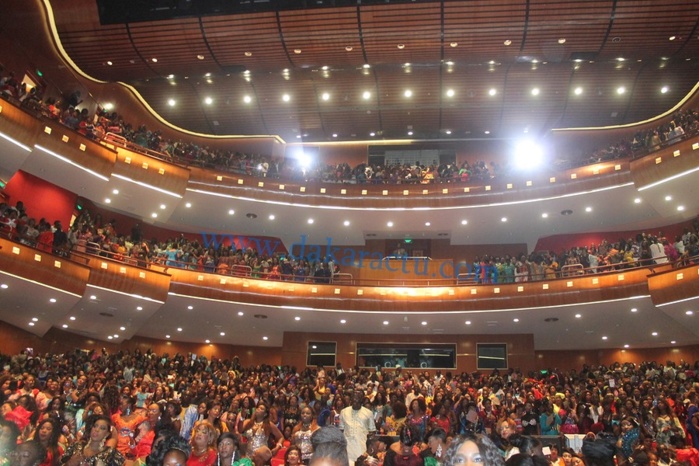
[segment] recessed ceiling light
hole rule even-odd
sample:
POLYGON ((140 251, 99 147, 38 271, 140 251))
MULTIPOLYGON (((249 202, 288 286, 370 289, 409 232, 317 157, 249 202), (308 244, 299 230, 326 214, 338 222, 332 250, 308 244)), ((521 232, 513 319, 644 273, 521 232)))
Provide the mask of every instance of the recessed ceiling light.
POLYGON ((548 213, 542 213, 542 218, 548 218, 549 214, 548 216, 548 213))
POLYGON ((106 204, 110 204, 111 203, 111 199, 109 198, 105 198, 105 202, 106 204))
POLYGON ((338 134, 337 133, 333 133, 332 136, 333 138, 337 138, 338 136, 338 134))
POLYGON ((167 100, 169 101, 167 102, 169 106, 174 107, 176 104, 176 100, 171 98, 167 100))
POLYGON ((112 340, 113 338, 114 337, 110 335, 106 338, 108 338, 108 340, 112 340))
POLYGON ((170 339, 172 337, 169 335, 170 334, 166 335, 165 336, 166 339, 170 339))
POLYGON ((234 209, 229 209, 228 214, 230 215, 234 215, 235 212, 234 209))
POLYGON ((371 132, 370 135, 372 137, 373 137, 377 134, 375 132, 371 132))
POLYGON ((113 337, 115 338, 119 338, 119 334, 114 334, 113 337))
POLYGON ((142 311, 143 309, 143 307, 139 306, 135 309, 138 311, 142 311))
POLYGON ((33 322, 29 322, 28 325, 31 326, 35 326, 35 323, 33 322))
POLYGON ((403 49, 405 48, 405 45, 403 44, 397 44, 397 48, 402 50, 403 49))
POLYGON ((622 57, 618 57, 616 60, 620 62, 624 62, 625 60, 626 59, 622 57))
POLYGON ((114 64, 112 63, 114 62, 110 61, 105 62, 107 63, 107 65, 111 66, 114 64))
POLYGON ((76 320, 76 317, 75 316, 71 316, 70 315, 69 320, 74 321, 76 320))
POLYGON ((68 328, 68 325, 67 324, 63 324, 62 327, 63 328, 68 328))
POLYGON ((160 207, 161 211, 162 210, 166 209, 166 205, 165 204, 161 204, 160 207))
POLYGON ((663 86, 661 89, 661 93, 664 94, 668 92, 669 91, 669 87, 667 86, 663 86))
POLYGON ((431 222, 427 222, 426 221, 425 226, 431 226, 431 222))
POLYGON ((185 205, 186 208, 191 208, 192 204, 189 202, 188 201, 185 205))
POLYGON ((489 135, 490 133, 490 131, 489 130, 485 130, 484 133, 484 134, 489 135))
POLYGON ((450 130, 445 130, 445 134, 450 135, 452 134, 452 131, 450 130))
POLYGON ((673 340, 669 343, 674 344, 676 344, 676 342, 677 341, 673 340))
POLYGON ((153 58, 150 60, 154 63, 157 63, 158 61, 158 59, 157 58, 153 58))
POLYGON ((3 283, 4 284, 0 284, 0 288, 5 289, 7 289, 9 286, 8 285, 3 283))
POLYGON ((654 336, 658 336, 658 332, 652 332, 651 335, 654 336))
POLYGON ((635 198, 634 201, 635 204, 640 204, 642 202, 641 198, 635 198))
POLYGON ((453 97, 455 95, 455 91, 452 89, 448 89, 446 93, 447 97, 453 97))
POLYGON ((422 320, 421 325, 426 326, 428 324, 427 321, 423 321, 422 320))
POLYGON ((673 199, 671 195, 668 195, 664 197, 665 201, 671 201, 673 199))
POLYGON ((246 57, 250 57, 254 54, 253 53, 249 51, 245 51, 244 54, 246 57))
POLYGON ((501 222, 507 222, 508 218, 507 220, 507 217, 502 217, 501 220, 501 222))
POLYGON ((302 52, 302 50, 300 49, 294 49, 294 53, 297 54, 301 54, 302 52))
POLYGON ((677 211, 683 211, 685 210, 685 206, 681 205, 680 205, 678 206, 677 207, 677 211))
POLYGON ((448 66, 453 66, 454 64, 454 62, 452 61, 447 61, 444 63, 448 66))
POLYGON ((580 318, 583 316, 581 314, 577 314, 576 313, 575 318, 580 318))
POLYGON ((114 107, 115 106, 111 103, 105 103, 104 106, 105 110, 112 110, 114 107))
POLYGON ((126 328, 122 326, 121 328, 120 326, 120 330, 122 331, 125 331, 126 329, 126 328))
POLYGON ((616 92, 620 95, 625 93, 626 92, 626 88, 623 86, 621 86, 617 88, 616 92))
POLYGON ((225 332, 220 332, 220 336, 223 336, 221 337, 225 336, 225 332))
POLYGON ((213 103, 213 99, 210 97, 206 97, 204 100, 205 104, 210 105, 213 103))
POLYGON ((609 338, 606 336, 602 336, 602 340, 606 340, 609 338))
POLYGON ((48 300, 52 303, 56 303, 57 300, 55 298, 51 298, 48 300))
POLYGON ((513 321, 514 322, 516 323, 520 321, 519 320, 518 318, 514 318, 513 321))
POLYGON ((383 325, 389 325, 389 321, 383 321, 383 325))
POLYGON ((205 56, 200 54, 198 56, 197 54, 197 59, 200 60, 204 60, 205 58, 205 56))
POLYGON ((674 35, 670 36, 669 39, 670 41, 674 41, 676 38, 676 36, 674 35))
POLYGON ((412 97, 413 93, 412 90, 408 89, 404 91, 404 96, 407 98, 412 97))
POLYGON ((531 94, 534 96, 538 96, 540 93, 540 89, 538 88, 534 88, 531 90, 531 94))
POLYGON ((347 50, 348 52, 353 50, 353 47, 351 46, 346 46, 345 48, 346 52, 347 50))
POLYGON ((639 310, 636 308, 631 308, 631 310, 629 310, 633 313, 635 313, 639 310))
POLYGON ((387 221, 387 226, 389 227, 393 227, 394 225, 395 224, 391 221, 389 221, 388 223, 387 221))
POLYGON ((407 135, 408 134, 410 136, 412 136, 414 134, 413 131, 408 131, 407 135))
POLYGON ((468 321, 465 321, 465 325, 471 325, 471 321, 470 320, 466 320, 468 321))
POLYGON ((629 348, 629 344, 625 344, 624 347, 625 348, 629 348))
POLYGON ((206 339, 205 342, 206 344, 210 344, 211 343, 209 339, 206 339))
POLYGON ((583 88, 581 87, 576 87, 574 91, 574 94, 577 95, 581 95, 583 92, 583 88))
POLYGON ((342 324, 346 324, 347 321, 345 319, 341 319, 340 322, 342 324))
POLYGON ((91 300, 95 300, 98 298, 94 295, 92 295, 88 298, 91 300))
POLYGON ((565 38, 559 38, 558 41, 558 43, 562 45, 563 44, 565 44, 566 40, 565 38))
POLYGON ((497 90, 495 88, 491 88, 488 92, 489 95, 491 96, 495 96, 497 94, 497 90))
POLYGON ((180 327, 178 327, 177 330, 178 332, 182 332, 184 330, 180 327))
POLYGON ((364 64, 363 67, 364 69, 368 69, 372 66, 368 64, 364 64))
POLYGON ((687 310, 685 313, 686 315, 690 315, 690 316, 694 314, 695 313, 691 310, 687 310))
POLYGON ((267 341, 269 338, 268 336, 263 336, 263 340, 267 341))
POLYGON ((300 321, 301 319, 301 317, 300 316, 296 316, 295 319, 296 321, 300 321))
POLYGON ((328 101, 330 98, 330 94, 326 92, 324 93, 323 93, 321 97, 323 101, 328 101))
POLYGON ((314 219, 313 218, 309 218, 307 221, 308 224, 312 224, 314 223, 314 219))
POLYGON ((244 103, 248 104, 252 102, 252 97, 248 95, 245 95, 243 98, 244 103))
POLYGON ((589 213, 590 212, 592 212, 592 207, 589 206, 585 208, 585 211, 589 213))
POLYGON ((450 45, 453 49, 454 48, 458 46, 458 42, 452 42, 451 41, 450 45))
POLYGON ((268 218, 270 219, 268 220, 274 220, 276 218, 274 214, 270 214, 268 218))
POLYGON ((468 223, 468 221, 466 220, 462 220, 461 223, 463 225, 467 225, 468 223))
POLYGON ((195 308, 191 305, 190 305, 186 308, 189 310, 193 310, 195 308))
POLYGON ((370 99, 371 95, 372 94, 368 91, 364 91, 362 95, 363 99, 366 100, 370 99))
POLYGON ((243 316, 244 314, 244 312, 243 311, 239 311, 238 314, 238 316, 243 316))
POLYGON ((282 99, 285 102, 289 102, 291 98, 289 94, 283 94, 282 99))
POLYGON ((345 220, 343 223, 344 226, 348 226, 350 225, 350 221, 349 220, 345 220))
POLYGON ((512 44, 512 41, 508 39, 503 42, 505 46, 508 46, 512 44))

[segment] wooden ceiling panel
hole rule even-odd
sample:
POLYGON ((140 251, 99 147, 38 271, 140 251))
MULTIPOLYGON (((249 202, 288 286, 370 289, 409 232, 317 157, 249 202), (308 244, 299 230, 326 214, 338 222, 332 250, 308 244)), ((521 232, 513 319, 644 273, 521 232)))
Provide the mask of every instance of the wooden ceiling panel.
POLYGON ((541 61, 559 62, 569 60, 571 53, 578 52, 597 52, 603 44, 612 12, 613 1, 590 1, 586 2, 553 0, 535 0, 530 3, 529 19, 527 27, 526 41, 521 55, 534 57, 541 61))
POLYGON ((421 3, 417 4, 405 4, 397 8, 393 5, 377 6, 369 6, 361 10, 361 22, 362 34, 365 52, 369 63, 433 63, 440 57, 441 45, 441 12, 439 3, 421 3))
POLYGON ((280 20, 284 41, 294 66, 318 68, 325 66, 332 68, 351 66, 360 66, 365 62, 361 50, 361 41, 358 29, 357 8, 338 8, 337 9, 295 10, 280 13, 280 20), (345 47, 352 47, 349 51, 345 47))
POLYGON ((633 59, 647 59, 654 56, 671 56, 679 51, 687 37, 695 29, 699 15, 699 2, 676 2, 667 0, 649 1, 618 2, 615 17, 609 36, 610 40, 606 44, 603 50, 603 55, 612 58, 619 56, 629 57, 633 59), (673 35, 676 40, 669 40, 673 35))
POLYGON ((483 0, 466 2, 444 2, 444 60, 454 60, 458 63, 486 63, 491 60, 505 61, 513 59, 518 56, 525 28, 526 16, 526 2, 514 0, 483 0), (506 40, 511 41, 510 45, 503 45, 506 40), (451 43, 455 43, 457 47, 451 47, 451 43))
POLYGON ((279 70, 290 66, 289 61, 279 34, 275 13, 258 13, 246 15, 201 18, 207 42, 216 60, 224 67, 238 65, 250 70, 279 70))

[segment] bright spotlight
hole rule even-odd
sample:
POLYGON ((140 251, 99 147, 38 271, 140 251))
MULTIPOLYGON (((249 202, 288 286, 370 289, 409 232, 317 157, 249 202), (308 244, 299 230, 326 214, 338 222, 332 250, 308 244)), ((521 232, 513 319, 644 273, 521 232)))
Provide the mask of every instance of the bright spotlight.
POLYGON ((525 170, 536 168, 543 162, 543 148, 532 140, 523 140, 517 144, 514 155, 514 165, 520 169, 525 170))
POLYGON ((302 151, 300 151, 297 155, 297 159, 300 166, 304 169, 306 169, 310 167, 312 160, 311 161, 311 156, 306 153, 302 151))

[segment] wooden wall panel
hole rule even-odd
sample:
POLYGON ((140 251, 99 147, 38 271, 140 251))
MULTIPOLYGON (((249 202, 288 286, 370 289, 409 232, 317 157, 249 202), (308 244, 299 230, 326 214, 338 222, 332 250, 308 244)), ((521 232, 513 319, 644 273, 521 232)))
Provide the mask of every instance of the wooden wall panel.
POLYGON ((645 187, 655 182, 665 179, 669 177, 689 170, 696 169, 699 164, 699 137, 694 137, 661 149, 651 154, 639 159, 632 161, 630 165, 631 175, 637 188, 645 187))
POLYGON ((455 335, 387 335, 332 333, 325 333, 285 332, 282 353, 282 364, 299 367, 305 367, 308 341, 337 342, 337 360, 346 368, 356 365, 355 351, 357 342, 408 343, 457 343, 457 364, 456 373, 476 371, 476 343, 508 343, 509 366, 523 369, 535 367, 534 356, 534 343, 532 335, 524 334, 500 335, 470 335, 462 337, 455 335))
POLYGON ((658 270, 655 274, 648 276, 648 286, 651 296, 652 301, 656 306, 697 296, 697 290, 699 290, 699 265, 693 265, 682 269, 658 270))
POLYGON ((91 271, 89 282, 92 285, 133 295, 141 296, 163 302, 167 300, 167 296, 170 285, 170 276, 155 269, 146 269, 126 264, 122 262, 91 256, 86 256, 91 271))
POLYGON ((189 179, 189 170, 185 168, 126 149, 121 148, 117 148, 117 157, 113 172, 122 176, 183 196, 189 179))
POLYGON ((557 368, 562 370, 575 368, 579 369, 584 365, 597 365, 602 364, 608 366, 616 362, 624 363, 629 362, 637 364, 646 361, 655 361, 663 364, 667 361, 673 361, 677 363, 683 360, 692 364, 699 359, 699 345, 690 345, 675 347, 631 349, 609 349, 564 351, 560 350, 550 351, 536 351, 535 371, 557 368))
POLYGON ((89 267, 70 260, 37 250, 28 246, 0 238, 0 269, 5 272, 42 283, 64 291, 80 295, 84 294, 90 273, 89 267))

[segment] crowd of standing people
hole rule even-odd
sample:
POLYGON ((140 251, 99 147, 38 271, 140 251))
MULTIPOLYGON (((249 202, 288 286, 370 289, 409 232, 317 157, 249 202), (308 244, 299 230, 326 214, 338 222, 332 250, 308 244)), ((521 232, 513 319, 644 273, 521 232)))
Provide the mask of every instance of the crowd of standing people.
POLYGON ((3 418, 0 422, 0 463, 11 464, 28 450, 40 460, 28 466, 119 466, 126 463, 246 466, 310 464, 322 457, 339 465, 355 463, 359 466, 456 466, 477 454, 487 466, 536 464, 566 466, 578 464, 643 465, 699 464, 698 363, 677 362, 587 366, 571 371, 552 370, 525 374, 518 370, 453 374, 422 370, 349 368, 337 367, 241 366, 238 357, 227 359, 122 351, 115 353, 78 350, 64 354, 33 355, 27 351, 1 358, 4 369, 0 379, 3 418), (582 445, 553 441, 563 437, 585 436, 582 445), (162 459, 167 455, 180 457, 168 463, 162 459))

